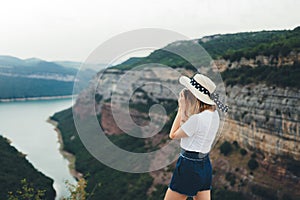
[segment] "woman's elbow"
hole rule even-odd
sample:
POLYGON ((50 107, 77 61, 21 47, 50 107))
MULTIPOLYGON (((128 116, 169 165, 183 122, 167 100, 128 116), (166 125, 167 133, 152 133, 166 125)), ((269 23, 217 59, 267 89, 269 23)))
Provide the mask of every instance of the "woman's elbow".
POLYGON ((175 137, 175 135, 171 133, 170 132, 169 137, 170 139, 174 139, 175 137))

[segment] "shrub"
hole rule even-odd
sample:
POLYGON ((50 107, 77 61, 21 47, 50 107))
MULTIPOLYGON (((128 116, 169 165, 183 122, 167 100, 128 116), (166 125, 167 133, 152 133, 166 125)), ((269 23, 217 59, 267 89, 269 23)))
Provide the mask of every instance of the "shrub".
POLYGON ((238 149, 239 147, 238 143, 239 142, 235 141, 232 143, 235 148, 238 149))
POLYGON ((29 199, 42 200, 45 195, 45 190, 42 190, 36 189, 31 185, 33 184, 28 183, 26 179, 22 179, 24 180, 21 180, 21 188, 14 192, 9 192, 8 195, 8 200, 25 200, 29 199))
POLYGON ((164 199, 165 193, 168 187, 166 186, 168 185, 165 185, 159 184, 155 186, 155 190, 153 191, 148 199, 149 200, 151 200, 164 199))
POLYGON ((280 199, 285 200, 292 200, 292 197, 288 194, 283 194, 282 198, 280 199))
POLYGON ((263 199, 269 199, 276 200, 278 199, 276 194, 277 194, 275 190, 261 186, 257 185, 253 185, 251 188, 252 193, 261 197, 263 197, 263 199))
POLYGON ((253 158, 251 158, 248 162, 248 167, 252 170, 254 170, 258 168, 258 166, 259 166, 257 161, 253 158))
MULTIPOLYGON (((87 185, 87 183, 84 178, 80 179, 76 185, 72 184, 67 181, 65 183, 70 193, 70 196, 66 197, 65 197, 61 200, 74 200, 78 199, 82 200, 86 200, 87 194, 85 190, 87 185)), ((95 186, 99 186, 99 183, 98 185, 95 186)))
MULTIPOLYGON (((45 191, 47 190, 42 190, 34 188, 32 184, 28 183, 26 179, 22 179, 24 180, 21 180, 21 188, 14 192, 9 192, 8 195, 8 200, 27 200, 32 199, 37 200, 41 200, 45 199, 45 191)), ((87 194, 85 190, 87 183, 84 179, 79 179, 78 183, 76 185, 72 184, 67 181, 65 182, 70 194, 68 197, 63 197, 62 200, 76 200, 78 199, 83 200, 87 199, 87 194)), ((99 184, 96 186, 100 186, 99 184)))
POLYGON ((230 185, 233 186, 235 185, 235 181, 236 177, 235 174, 234 174, 230 172, 226 173, 225 179, 230 182, 230 185))
POLYGON ((237 200, 246 199, 244 195, 240 192, 237 192, 229 191, 225 189, 213 189, 212 192, 212 199, 219 200, 237 200))
POLYGON ((220 147, 220 152, 226 156, 232 151, 232 147, 230 143, 227 141, 225 141, 220 147))
POLYGON ((295 175, 299 177, 300 175, 300 169, 299 171, 300 165, 300 161, 298 161, 292 158, 288 158, 286 161, 287 165, 287 170, 288 170, 294 174, 295 175))
POLYGON ((240 153, 243 157, 244 156, 248 153, 247 152, 246 150, 242 148, 241 150, 240 148, 240 153))

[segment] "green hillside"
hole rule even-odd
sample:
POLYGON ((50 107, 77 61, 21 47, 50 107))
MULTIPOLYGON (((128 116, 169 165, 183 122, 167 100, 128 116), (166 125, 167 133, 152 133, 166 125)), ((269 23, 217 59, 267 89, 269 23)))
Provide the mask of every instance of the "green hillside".
POLYGON ((300 52, 300 27, 298 27, 291 31, 266 32, 256 33, 249 34, 249 37, 239 41, 232 39, 232 42, 238 43, 239 42, 245 44, 237 48, 229 48, 225 51, 223 55, 221 53, 220 56, 231 61, 237 61, 244 57, 248 59, 251 58, 255 58, 256 55, 275 56, 275 57, 279 55, 283 56, 287 56, 291 51, 300 52))
POLYGON ((72 95, 73 89, 73 82, 68 82, 52 80, 35 79, 19 77, 13 77, 1 76, 0 74, 0 99, 13 98, 37 97, 46 96, 55 96, 72 95))
MULTIPOLYGON (((285 56, 292 51, 300 52, 300 27, 298 27, 293 30, 271 31, 249 32, 230 34, 208 36, 198 40, 198 42, 208 53, 213 59, 223 58, 233 61, 239 60, 243 57, 248 58, 253 58, 257 55, 263 55, 270 56, 268 55, 278 56, 280 55, 285 56)), ((158 63, 177 68, 177 67, 190 68, 192 64, 179 56, 169 52, 163 48, 154 51, 148 57, 131 59, 113 67, 124 70, 127 70, 142 64, 153 63, 158 63)), ((188 45, 193 43, 193 41, 185 41, 183 45, 188 45)), ((170 43, 166 48, 171 45, 170 43)))
POLYGON ((23 154, 17 151, 14 147, 10 146, 9 142, 4 137, 0 136, 0 194, 0 199, 8 199, 8 192, 15 192, 22 187, 21 180, 25 179, 28 184, 37 191, 38 190, 45 190, 45 195, 43 199, 53 200, 55 196, 55 191, 52 186, 53 180, 47 177, 43 174, 35 169, 27 160, 23 154))
MULTIPOLYGON (((300 52, 300 27, 298 27, 293 30, 277 31, 272 31, 250 32, 231 34, 209 36, 198 40, 199 44, 206 50, 213 59, 217 59, 221 58, 228 59, 232 61, 239 61, 242 57, 249 58, 253 58, 258 55, 273 56, 285 56, 291 52, 300 52)), ((286 66, 283 68, 279 68, 268 66, 260 66, 256 68, 252 68, 245 66, 237 69, 229 70, 221 73, 223 79, 227 85, 239 84, 243 85, 251 83, 263 83, 269 85, 273 85, 281 87, 292 87, 299 88, 299 82, 300 76, 299 63, 295 63, 294 65, 286 66)), ((162 48, 155 51, 146 57, 140 58, 131 58, 124 62, 112 68, 123 70, 128 70, 140 65, 150 63, 159 63, 170 67, 192 69, 192 64, 181 57, 162 48)), ((193 41, 184 41, 182 45, 188 45, 193 41)))
MULTIPOLYGON (((61 131, 64 143, 64 149, 76 155, 76 170, 84 174, 88 182, 87 189, 88 192, 94 191, 90 198, 92 200, 97 200, 101 198, 101 200, 116 199, 132 200, 133 199, 147 199, 146 192, 153 182, 152 177, 148 174, 136 174, 121 172, 106 166, 101 163, 88 152, 83 145, 78 135, 75 127, 71 108, 55 114, 51 119, 58 121, 59 125, 58 127, 61 131), (74 134, 75 139, 71 139, 74 134)), ((144 141, 124 134, 119 136, 111 136, 110 139, 119 146, 129 151, 146 151, 144 141)), ((154 196, 153 199, 157 199, 154 196)))

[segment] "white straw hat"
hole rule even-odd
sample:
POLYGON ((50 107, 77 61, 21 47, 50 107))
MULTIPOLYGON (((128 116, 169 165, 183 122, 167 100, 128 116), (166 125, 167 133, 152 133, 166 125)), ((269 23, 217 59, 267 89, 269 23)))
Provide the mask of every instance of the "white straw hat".
POLYGON ((208 77, 201 74, 195 74, 193 78, 189 78, 185 76, 181 76, 179 80, 180 84, 181 84, 191 91, 194 96, 201 101, 207 104, 212 105, 216 105, 214 101, 210 97, 213 92, 215 91, 216 87, 215 83, 209 78, 208 77))

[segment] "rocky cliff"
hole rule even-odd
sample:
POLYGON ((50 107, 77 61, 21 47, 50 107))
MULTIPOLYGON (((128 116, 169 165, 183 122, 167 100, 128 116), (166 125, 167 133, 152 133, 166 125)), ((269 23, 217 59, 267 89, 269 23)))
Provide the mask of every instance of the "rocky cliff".
POLYGON ((274 156, 283 155, 292 157, 297 160, 300 160, 300 151, 299 147, 300 141, 299 128, 300 100, 299 89, 289 88, 280 88, 273 86, 269 86, 262 84, 252 84, 245 86, 239 86, 227 87, 228 103, 231 107, 228 118, 227 128, 225 128, 223 133, 225 138, 231 141, 238 141, 243 147, 251 149, 256 149, 270 156, 274 156))
MULTIPOLYGON (((226 87, 227 103, 231 108, 227 116, 226 123, 222 134, 227 139, 231 141, 238 141, 244 148, 260 150, 270 156, 281 155, 290 156, 297 160, 300 160, 300 136, 299 132, 300 96, 299 89, 291 88, 283 88, 252 83, 245 86, 238 85, 226 87)), ((130 74, 124 83, 117 83, 125 74, 125 72, 116 70, 108 70, 102 75, 100 86, 96 89, 96 93, 103 98, 102 101, 106 101, 110 99, 111 92, 115 91, 114 98, 114 102, 126 102, 128 98, 136 104, 147 105, 149 100, 153 103, 159 103, 164 100, 176 101, 176 97, 172 91, 176 90, 176 83, 179 75, 175 72, 167 74, 168 70, 163 68, 154 70, 150 69, 144 70, 142 75, 137 71, 131 70, 130 74), (132 89, 144 85, 138 90, 132 89), (144 77, 138 80, 133 77, 144 77), (162 72, 157 75, 157 71, 162 72), (151 90, 151 94, 146 92, 151 90)), ((73 110, 81 115, 90 112, 82 107, 87 104, 85 96, 90 94, 94 88, 90 88, 79 96, 73 110), (79 104, 78 102, 86 102, 79 104)), ((109 127, 113 130, 119 130, 110 126, 111 120, 105 115, 102 120, 107 120, 102 123, 104 127, 109 127)), ((97 114, 101 114, 101 107, 104 103, 97 103, 96 108, 97 114)), ((108 131, 109 134, 115 134, 121 131, 108 131)), ((95 83, 93 85, 98 83, 98 79, 94 79, 95 83)), ((143 111, 148 112, 148 110, 143 111)))
POLYGON ((256 67, 261 66, 266 66, 281 67, 289 65, 293 65, 300 62, 300 53, 295 51, 291 51, 287 56, 277 55, 279 56, 269 56, 259 55, 255 56, 255 58, 248 59, 243 57, 238 61, 234 61, 232 62, 229 60, 222 59, 218 59, 214 60, 214 62, 218 67, 219 71, 222 72, 226 70, 227 69, 231 69, 238 68, 244 66, 256 67))
MULTIPOLYGON (((292 159, 296 162, 300 160, 300 149, 299 119, 300 109, 299 105, 300 91, 296 88, 271 86, 261 83, 250 83, 252 84, 242 85, 226 86, 227 103, 230 107, 230 111, 228 112, 222 132, 221 138, 212 153, 212 158, 215 170, 219 171, 214 176, 215 183, 218 187, 222 187, 227 184, 231 191, 242 191, 245 193, 253 192, 253 187, 271 188, 275 190, 281 190, 275 185, 272 184, 280 179, 284 187, 283 192, 288 193, 290 188, 294 189, 297 186, 287 187, 287 185, 294 184, 298 185, 300 181, 299 174, 295 171, 295 167, 292 159), (259 163, 260 169, 255 175, 248 169, 246 160, 251 158, 236 155, 229 157, 221 156, 218 152, 219 145, 224 140, 238 143, 239 147, 245 149, 249 152, 254 152, 258 155, 256 159, 259 163), (235 174, 240 183, 233 186, 227 183, 223 175, 229 173, 235 174), (292 171, 288 168, 292 162, 292 171), (241 185, 250 185, 241 189, 241 185)), ((169 117, 172 112, 176 109, 177 103, 176 97, 173 93, 178 80, 178 73, 182 73, 192 75, 191 71, 182 69, 178 69, 172 72, 164 68, 155 69, 149 68, 142 71, 129 70, 131 72, 114 69, 108 69, 99 77, 94 79, 92 86, 83 92, 78 97, 77 102, 74 106, 73 111, 83 117, 90 114, 92 112, 83 106, 91 103, 89 96, 94 90, 96 84, 95 107, 97 115, 101 116, 100 124, 107 135, 118 135, 123 133, 119 126, 125 127, 130 125, 124 120, 120 124, 116 123, 111 110, 114 105, 111 100, 113 91, 114 104, 128 102, 125 106, 129 107, 130 115, 134 122, 140 125, 147 125, 149 120, 148 115, 151 104, 161 104, 163 107, 172 103, 173 107, 165 107, 169 117), (125 82, 121 81, 123 76, 127 77, 125 82)), ((151 193, 157 184, 161 184, 166 185, 172 173, 167 169, 150 173, 154 181, 147 193, 151 193)), ((161 146, 163 142, 167 141, 167 134, 159 134, 156 136, 146 140, 146 144, 156 148, 161 146)), ((157 120, 167 120, 165 117, 157 120)), ((123 115, 121 111, 119 115, 123 115)), ((126 119, 125 115, 122 119, 126 119)))

